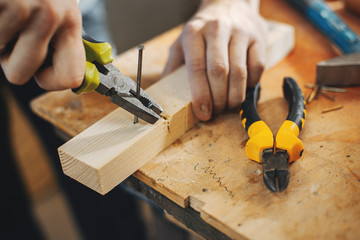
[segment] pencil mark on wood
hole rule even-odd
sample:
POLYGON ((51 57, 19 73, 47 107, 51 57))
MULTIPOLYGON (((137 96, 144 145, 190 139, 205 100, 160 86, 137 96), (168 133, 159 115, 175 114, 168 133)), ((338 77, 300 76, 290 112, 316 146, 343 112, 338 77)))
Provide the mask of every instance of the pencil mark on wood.
POLYGON ((223 182, 224 177, 220 177, 216 175, 218 175, 210 166, 206 167, 200 167, 199 164, 201 163, 197 163, 194 167, 194 170, 197 171, 199 170, 205 172, 203 173, 211 175, 212 179, 216 180, 220 187, 225 189, 226 193, 227 191, 229 195, 232 199, 234 197, 233 193, 223 182))

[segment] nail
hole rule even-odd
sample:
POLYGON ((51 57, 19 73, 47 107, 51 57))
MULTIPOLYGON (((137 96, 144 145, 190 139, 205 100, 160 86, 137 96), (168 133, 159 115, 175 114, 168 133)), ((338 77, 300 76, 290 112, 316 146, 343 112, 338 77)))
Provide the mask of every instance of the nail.
MULTIPOLYGON (((136 96, 139 100, 140 96, 141 83, 142 65, 142 54, 144 49, 144 45, 138 45, 138 51, 139 49, 138 58, 138 63, 137 80, 137 87, 136 96)), ((136 116, 134 116, 134 124, 138 123, 138 117, 136 116)))

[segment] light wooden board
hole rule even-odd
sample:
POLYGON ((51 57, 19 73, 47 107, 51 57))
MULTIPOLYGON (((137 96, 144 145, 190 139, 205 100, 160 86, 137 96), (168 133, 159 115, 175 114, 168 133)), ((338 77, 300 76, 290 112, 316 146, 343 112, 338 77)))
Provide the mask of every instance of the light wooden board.
MULTIPOLYGON (((146 90, 164 109, 162 115, 166 119, 160 119, 154 126, 145 123, 133 124, 133 116, 122 109, 117 109, 59 148, 59 154, 64 173, 101 194, 105 194, 129 176, 182 135, 197 122, 191 110, 191 99, 188 80, 186 76, 186 68, 182 67, 172 74, 150 87, 146 90)), ((294 43, 294 33, 292 28, 286 25, 270 23, 269 38, 267 51, 268 61, 268 67, 272 66, 285 57, 292 48, 294 43)))

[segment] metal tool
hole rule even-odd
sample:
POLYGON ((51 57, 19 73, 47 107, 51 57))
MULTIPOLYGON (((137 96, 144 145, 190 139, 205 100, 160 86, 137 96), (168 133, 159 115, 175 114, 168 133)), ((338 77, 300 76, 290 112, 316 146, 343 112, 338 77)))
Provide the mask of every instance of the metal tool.
POLYGON ((260 83, 253 88, 248 88, 246 92, 246 99, 241 106, 240 115, 243 125, 249 136, 245 149, 246 155, 249 159, 262 163, 263 169, 263 180, 268 189, 274 192, 278 190, 281 192, 287 188, 289 181, 289 163, 293 162, 301 157, 304 149, 303 144, 298 136, 304 125, 306 112, 304 99, 301 90, 293 78, 288 77, 284 78, 283 87, 284 96, 289 104, 289 114, 276 135, 275 141, 272 133, 268 126, 262 121, 258 114, 256 106, 260 96, 260 83))
POLYGON ((360 52, 351 54, 337 57, 317 63, 316 79, 316 82, 321 85, 334 86, 351 86, 360 85, 360 52))
POLYGON ((321 85, 344 86, 360 85, 360 38, 336 13, 322 0, 286 0, 289 2, 304 14, 306 18, 326 36, 342 53, 346 55, 317 63, 317 74, 316 79, 317 83, 321 85))
POLYGON ((131 113, 149 123, 154 124, 160 117, 159 115, 162 111, 161 106, 153 99, 138 85, 129 77, 125 76, 112 64, 113 58, 111 52, 111 47, 109 43, 96 41, 90 37, 83 31, 83 41, 86 53, 86 70, 83 84, 78 88, 72 90, 78 94, 95 90, 101 94, 110 97, 110 101, 116 104, 131 113))

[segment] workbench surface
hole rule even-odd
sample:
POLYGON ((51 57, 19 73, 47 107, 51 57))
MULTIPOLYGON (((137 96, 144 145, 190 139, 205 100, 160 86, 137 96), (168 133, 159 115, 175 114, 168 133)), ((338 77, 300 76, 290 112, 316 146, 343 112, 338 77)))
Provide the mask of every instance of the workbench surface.
MULTIPOLYGON (((308 106, 305 125, 300 135, 305 147, 303 157, 290 165, 290 184, 283 193, 272 193, 263 185, 261 165, 246 158, 244 148, 248 138, 237 112, 227 112, 206 123, 199 123, 182 137, 135 173, 136 178, 183 208, 189 207, 199 213, 203 221, 231 238, 272 239, 358 239, 360 235, 360 120, 360 87, 347 88, 347 93, 331 94, 337 98, 333 102, 321 95, 308 106), (322 114, 323 109, 342 104, 342 109, 322 114)), ((267 0, 261 2, 261 13, 266 18, 294 25, 296 33, 296 45, 292 53, 278 65, 266 71, 262 78, 262 90, 258 108, 259 114, 275 134, 287 115, 288 107, 282 95, 282 85, 283 77, 290 76, 296 79, 306 96, 312 91, 304 87, 304 83, 315 83, 316 62, 338 56, 336 51, 322 35, 298 13, 281 0, 267 0)), ((95 93, 78 96, 68 91, 48 93, 32 101, 32 107, 35 112, 50 122, 64 134, 71 138, 110 112, 116 107, 105 98, 95 93)), ((177 36, 181 28, 177 28, 148 42, 144 53, 143 74, 143 83, 148 86, 159 78, 168 54, 168 47, 177 36)), ((126 74, 135 79, 137 59, 137 51, 133 49, 120 55, 115 64, 126 74)), ((342 2, 334 1, 330 4, 347 22, 355 31, 360 32, 360 18, 344 10, 342 2)))

